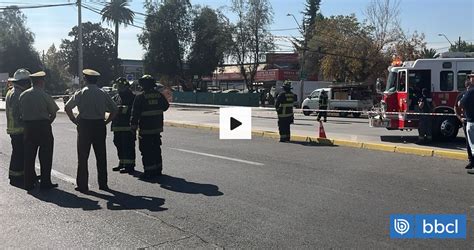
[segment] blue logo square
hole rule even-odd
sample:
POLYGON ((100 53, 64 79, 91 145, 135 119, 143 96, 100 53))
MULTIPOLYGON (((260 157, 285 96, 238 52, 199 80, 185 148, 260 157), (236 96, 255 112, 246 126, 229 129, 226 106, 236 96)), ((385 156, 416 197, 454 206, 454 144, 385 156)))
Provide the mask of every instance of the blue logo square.
POLYGON ((394 214, 390 216, 390 237, 393 238, 397 239, 412 238, 415 236, 415 217, 414 215, 404 214, 394 214))

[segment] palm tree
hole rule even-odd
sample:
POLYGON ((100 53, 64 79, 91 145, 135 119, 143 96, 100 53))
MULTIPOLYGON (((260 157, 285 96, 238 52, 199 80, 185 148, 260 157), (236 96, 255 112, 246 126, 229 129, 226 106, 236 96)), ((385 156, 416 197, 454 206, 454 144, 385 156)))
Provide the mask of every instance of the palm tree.
POLYGON ((421 53, 421 57, 424 58, 434 58, 437 53, 437 51, 435 49, 431 48, 430 49, 424 48, 421 53))
POLYGON ((135 13, 127 7, 129 6, 128 0, 112 0, 107 3, 105 7, 101 11, 102 19, 103 23, 104 21, 115 26, 115 54, 116 66, 115 73, 117 73, 118 63, 118 53, 119 31, 119 26, 123 23, 125 27, 130 24, 133 24, 135 13))

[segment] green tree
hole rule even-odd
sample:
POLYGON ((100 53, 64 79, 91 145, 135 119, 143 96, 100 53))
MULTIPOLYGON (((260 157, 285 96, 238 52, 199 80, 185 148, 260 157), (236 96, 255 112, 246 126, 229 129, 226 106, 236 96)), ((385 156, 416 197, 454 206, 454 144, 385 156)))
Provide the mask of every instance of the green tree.
POLYGON ((119 28, 122 23, 125 27, 130 24, 133 24, 135 13, 127 7, 129 6, 128 0, 112 0, 107 3, 103 9, 101 10, 102 20, 109 24, 113 24, 115 28, 115 33, 114 31, 115 39, 115 57, 116 61, 115 66, 115 74, 118 74, 118 68, 120 68, 118 57, 119 33, 119 28))
POLYGON ((7 72, 11 75, 19 68, 27 68, 31 71, 35 72, 41 70, 42 66, 38 53, 33 49, 34 35, 26 26, 26 17, 17 7, 12 7, 0 12, 0 72, 7 72))
POLYGON ((163 77, 175 83, 184 76, 184 66, 186 50, 189 46, 191 38, 191 20, 190 15, 191 5, 189 0, 163 0, 160 4, 155 2, 149 2, 145 4, 147 11, 147 16, 145 22, 145 30, 139 36, 139 41, 145 50, 144 62, 146 72, 158 76, 163 77))
MULTIPOLYGON (((101 82, 107 84, 112 80, 114 76, 113 72, 114 58, 114 33, 109 29, 103 28, 100 23, 95 23, 87 22, 83 24, 83 60, 84 68, 90 68, 96 70, 101 73, 101 82)), ((78 29, 76 25, 68 35, 74 39, 71 40, 63 39, 60 46, 60 50, 64 57, 68 66, 68 72, 74 76, 78 76, 77 68, 78 60, 78 51, 77 47, 78 41, 78 29)))
POLYGON ((220 13, 208 7, 197 9, 197 12, 192 24, 193 40, 190 53, 188 57, 188 62, 190 66, 190 71, 191 75, 206 76, 212 75, 212 73, 218 66, 223 64, 225 56, 230 53, 229 49, 232 45, 232 35, 230 31, 230 27, 227 19, 220 13))
MULTIPOLYGON (((412 61, 418 59, 423 58, 423 52, 426 47, 425 36, 423 33, 419 34, 416 30, 413 34, 409 35, 404 35, 397 41, 395 45, 391 50, 391 54, 396 55, 404 61, 412 61)), ((389 52, 390 54, 390 49, 389 52)))
POLYGON ((313 43, 316 41, 315 36, 318 36, 314 32, 317 25, 322 23, 321 22, 324 18, 320 11, 321 0, 307 0, 305 6, 305 10, 302 12, 304 16, 303 19, 303 25, 300 29, 300 32, 303 39, 293 38, 293 44, 299 53, 304 72, 312 74, 318 74, 319 63, 320 59, 319 48, 315 50, 308 50, 309 41, 313 38, 313 43))
MULTIPOLYGON (((373 72, 378 63, 377 58, 380 58, 378 53, 374 46, 374 42, 370 34, 371 28, 359 22, 355 15, 345 16, 332 16, 321 21, 321 24, 316 27, 316 35, 314 35, 309 44, 309 49, 312 51, 318 50, 322 57, 320 64, 320 69, 325 79, 343 82, 355 81, 358 82, 366 80, 373 72)), ((383 64, 385 68, 387 64, 383 64)))
POLYGON ((471 42, 471 44, 469 44, 465 41, 461 40, 462 41, 456 41, 455 44, 450 47, 449 51, 456 52, 474 52, 474 46, 471 42))
POLYGON ((437 51, 436 50, 432 48, 428 49, 429 48, 424 48, 421 52, 421 58, 434 58, 434 57, 437 53, 437 51))
POLYGON ((259 66, 264 59, 265 54, 274 48, 273 38, 272 34, 267 30, 273 21, 273 13, 271 5, 268 0, 232 0, 232 10, 237 16, 237 22, 234 29, 233 57, 239 66, 241 75, 242 75, 249 90, 253 90, 253 83, 259 66))
POLYGON ((72 80, 71 76, 67 73, 66 66, 67 64, 65 59, 62 54, 57 50, 55 45, 53 43, 46 53, 44 62, 45 66, 45 70, 47 74, 46 79, 47 83, 45 87, 47 92, 54 94, 63 94, 67 87, 67 83, 70 83, 72 80))

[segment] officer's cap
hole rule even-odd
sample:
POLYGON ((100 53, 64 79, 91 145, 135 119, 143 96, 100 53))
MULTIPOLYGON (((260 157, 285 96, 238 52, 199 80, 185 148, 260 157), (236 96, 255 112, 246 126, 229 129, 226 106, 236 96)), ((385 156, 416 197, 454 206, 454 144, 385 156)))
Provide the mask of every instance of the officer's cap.
POLYGON ((45 75, 47 74, 43 71, 38 71, 40 72, 37 72, 33 74, 30 75, 31 78, 33 78, 37 77, 38 78, 47 76, 45 75))
POLYGON ((84 75, 88 76, 99 77, 101 74, 98 72, 94 70, 90 69, 84 69, 83 72, 84 75))
POLYGON ((154 82, 154 78, 150 75, 146 74, 147 75, 143 75, 139 80, 153 80, 154 82))
POLYGON ((120 77, 118 78, 113 82, 118 86, 116 87, 119 87, 128 86, 129 84, 129 83, 124 77, 120 77))
POLYGON ((14 77, 12 78, 12 82, 15 82, 23 80, 28 80, 30 77, 30 72, 28 70, 21 68, 23 69, 19 69, 14 73, 14 77))

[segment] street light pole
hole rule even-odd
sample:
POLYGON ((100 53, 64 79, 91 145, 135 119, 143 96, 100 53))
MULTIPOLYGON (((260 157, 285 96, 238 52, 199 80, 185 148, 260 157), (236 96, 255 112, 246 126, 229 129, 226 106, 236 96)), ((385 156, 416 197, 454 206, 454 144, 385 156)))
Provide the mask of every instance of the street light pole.
POLYGON ((79 82, 79 86, 81 86, 83 82, 83 73, 82 75, 83 67, 83 51, 82 32, 82 21, 81 4, 81 0, 79 0, 77 1, 78 9, 78 72, 79 82))
POLYGON ((449 40, 445 34, 440 33, 439 35, 438 33, 438 36, 442 36, 449 42, 451 46, 453 46, 452 42, 449 40))
POLYGON ((303 35, 303 49, 302 56, 299 75, 300 75, 300 91, 299 95, 300 99, 300 104, 301 106, 304 98, 304 85, 305 81, 303 76, 305 64, 305 56, 307 48, 307 40, 305 35, 304 24, 303 22, 303 27, 301 26, 294 15, 290 13, 288 13, 287 16, 289 16, 293 17, 294 20, 296 24, 297 24, 300 31, 303 35))

